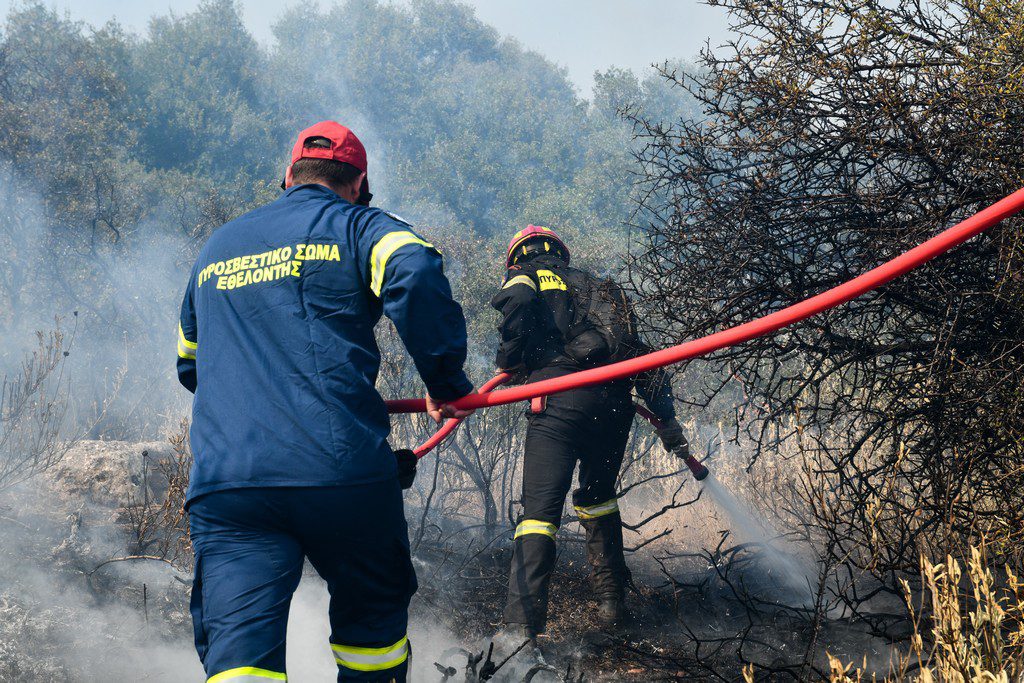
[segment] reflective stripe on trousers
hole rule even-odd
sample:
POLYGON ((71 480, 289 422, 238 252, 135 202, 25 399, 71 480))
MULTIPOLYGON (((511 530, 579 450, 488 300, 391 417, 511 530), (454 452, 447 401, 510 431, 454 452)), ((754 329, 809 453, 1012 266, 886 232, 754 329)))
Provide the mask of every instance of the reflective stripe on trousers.
POLYGON ((224 681, 232 681, 232 683, 266 683, 266 681, 286 681, 287 677, 285 673, 271 671, 255 667, 240 667, 221 672, 209 678, 207 683, 220 683, 224 681))
POLYGON ((619 512, 619 508, 617 502, 617 497, 602 503, 590 506, 573 506, 581 520, 593 519, 607 515, 619 512))
POLYGON ((407 635, 393 645, 380 648, 370 648, 332 644, 332 649, 337 665, 357 671, 381 671, 398 666, 408 659, 410 649, 407 635))
POLYGON ((516 529, 514 536, 516 539, 529 534, 539 534, 547 536, 554 539, 559 528, 554 524, 538 520, 526 519, 519 523, 516 529))

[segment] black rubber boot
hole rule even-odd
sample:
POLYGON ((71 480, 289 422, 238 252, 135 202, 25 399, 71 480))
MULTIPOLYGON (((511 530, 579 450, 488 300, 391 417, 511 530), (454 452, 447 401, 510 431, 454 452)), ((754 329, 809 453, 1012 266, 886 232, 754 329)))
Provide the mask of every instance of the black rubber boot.
POLYGON ((527 534, 515 539, 514 553, 509 581, 508 599, 503 620, 508 624, 525 624, 534 634, 544 632, 546 624, 550 578, 556 559, 556 546, 553 538, 542 534, 527 534))
POLYGON ((621 520, 620 513, 616 512, 592 519, 580 521, 586 531, 588 560, 591 566, 591 580, 594 592, 599 602, 598 617, 602 626, 609 628, 622 625, 628 618, 624 600, 626 587, 630 580, 630 573, 625 563, 624 556, 621 520))
POLYGON ((624 598, 618 595, 605 595, 599 597, 598 611, 597 614, 599 623, 603 628, 610 629, 624 625, 629 616, 625 606, 624 598))

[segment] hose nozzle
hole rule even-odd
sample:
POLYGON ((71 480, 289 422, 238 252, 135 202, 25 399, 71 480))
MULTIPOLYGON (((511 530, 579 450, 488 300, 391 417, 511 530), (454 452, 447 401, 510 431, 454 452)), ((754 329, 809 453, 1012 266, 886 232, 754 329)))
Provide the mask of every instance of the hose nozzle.
POLYGON ((709 469, 703 464, 697 460, 687 450, 676 453, 683 459, 685 463, 691 471, 694 477, 697 481, 701 481, 705 479, 709 476, 709 469))

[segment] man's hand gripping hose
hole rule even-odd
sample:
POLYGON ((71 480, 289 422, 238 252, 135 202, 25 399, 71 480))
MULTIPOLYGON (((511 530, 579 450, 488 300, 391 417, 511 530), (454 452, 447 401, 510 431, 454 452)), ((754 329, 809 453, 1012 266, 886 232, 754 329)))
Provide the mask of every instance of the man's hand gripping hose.
MULTIPOLYGON (((428 440, 412 451, 417 459, 421 458, 450 436, 469 413, 464 415, 457 413, 458 417, 450 417, 439 430, 428 440)), ((488 393, 497 387, 509 381, 513 376, 504 372, 498 374, 482 386, 477 393, 482 394, 488 393)), ((446 406, 431 402, 440 415, 446 406)), ((435 417, 435 422, 440 422, 439 418, 435 417)))
POLYGON ((448 418, 460 421, 474 412, 473 409, 464 410, 457 407, 450 403, 444 403, 434 400, 428 393, 425 399, 426 413, 433 419, 436 424, 441 424, 444 419, 448 418))

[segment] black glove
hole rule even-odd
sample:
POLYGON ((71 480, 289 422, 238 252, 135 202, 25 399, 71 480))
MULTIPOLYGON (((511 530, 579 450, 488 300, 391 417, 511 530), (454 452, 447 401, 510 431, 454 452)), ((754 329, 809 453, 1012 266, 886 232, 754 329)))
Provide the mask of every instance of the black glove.
POLYGON ((658 436, 667 450, 674 453, 680 457, 686 457, 689 453, 689 446, 682 427, 674 417, 662 423, 662 427, 656 430, 658 436))
POLYGON ((398 478, 401 489, 406 490, 412 486, 416 475, 418 459, 412 450, 408 449, 399 449, 394 451, 398 468, 398 478))

